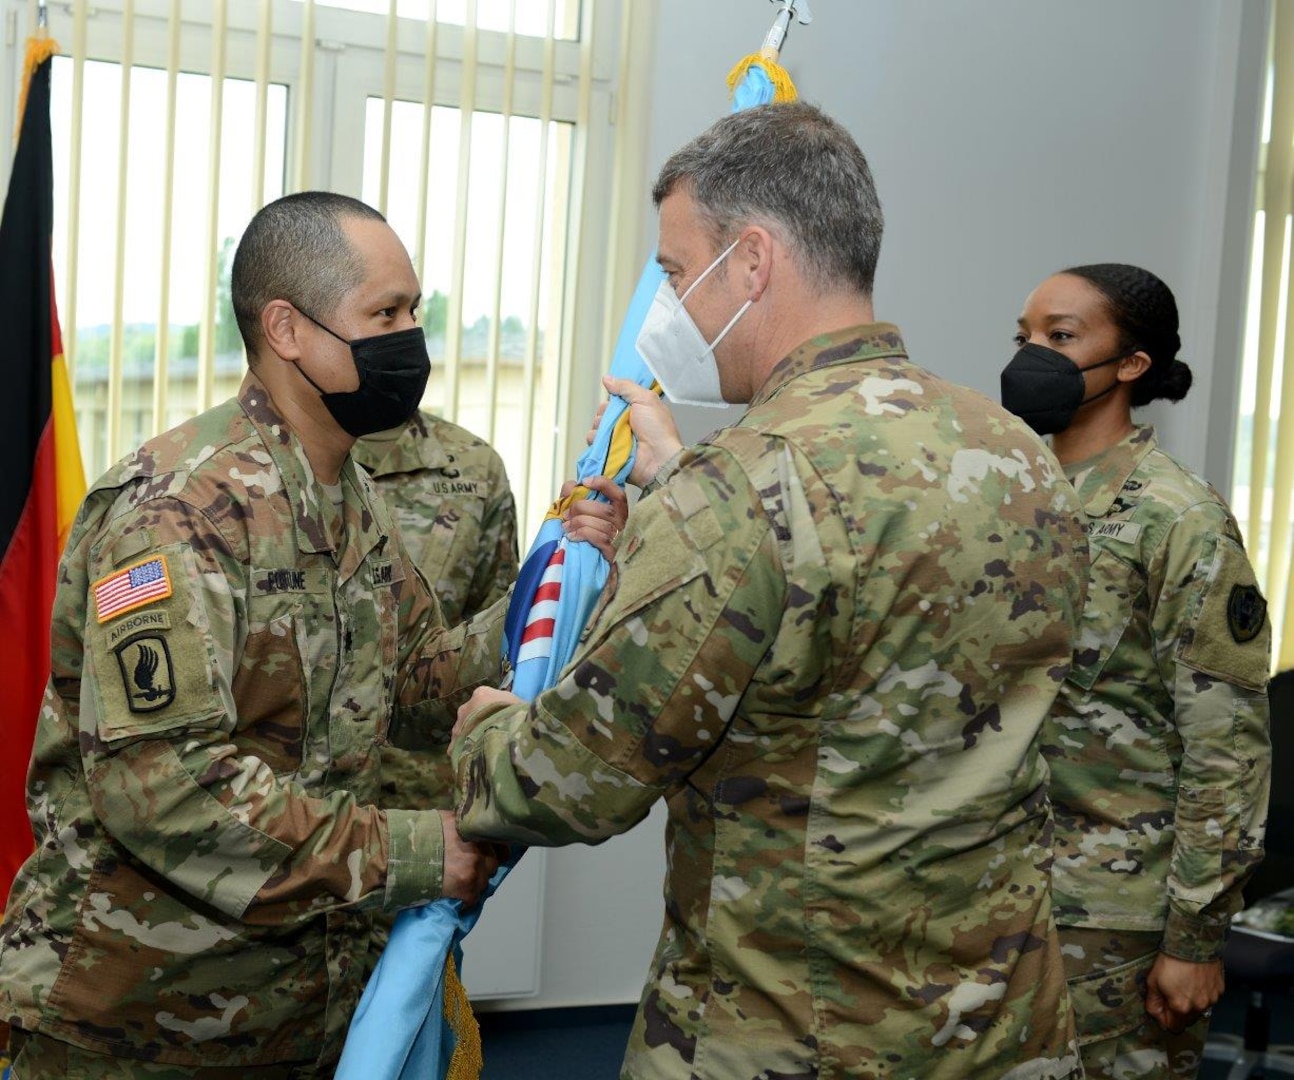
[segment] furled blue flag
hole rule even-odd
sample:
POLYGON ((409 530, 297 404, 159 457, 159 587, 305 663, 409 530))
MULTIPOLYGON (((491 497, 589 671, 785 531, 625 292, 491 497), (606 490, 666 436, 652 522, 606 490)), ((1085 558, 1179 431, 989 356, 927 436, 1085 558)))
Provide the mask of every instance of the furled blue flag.
MULTIPOLYGON (((335 1080, 477 1080, 481 1064, 479 1034, 456 971, 461 965, 461 942, 477 921, 485 901, 494 893, 523 851, 515 848, 513 860, 500 866, 479 904, 468 910, 458 900, 440 900, 401 912, 353 1017, 335 1080)), ((528 701, 553 684, 571 657, 608 575, 610 565, 591 544, 566 540, 561 525, 564 512, 576 500, 604 497, 579 484, 550 508, 520 570, 506 617, 503 650, 512 670, 511 692, 528 701)), ((742 59, 728 75, 734 110, 796 98, 796 89, 777 59, 792 17, 807 25, 811 18, 807 0, 772 0, 781 8, 760 52, 742 59)), ((612 396, 599 422, 593 441, 576 462, 576 479, 605 474, 623 486, 634 464, 636 448, 625 400, 612 396)), ((609 373, 650 388, 655 380, 636 349, 636 339, 664 274, 653 256, 645 266, 622 323, 609 373)))

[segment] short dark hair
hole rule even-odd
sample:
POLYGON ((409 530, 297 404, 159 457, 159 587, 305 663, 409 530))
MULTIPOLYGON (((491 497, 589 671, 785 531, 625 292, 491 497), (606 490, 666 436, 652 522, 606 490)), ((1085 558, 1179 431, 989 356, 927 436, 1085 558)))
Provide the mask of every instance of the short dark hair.
POLYGON ((883 230, 883 215, 868 163, 848 130, 812 105, 799 101, 753 107, 724 117, 671 156, 662 169, 652 191, 656 207, 680 186, 687 190, 710 227, 716 247, 727 246, 742 225, 757 222, 773 229, 790 248, 805 279, 821 293, 850 285, 868 297, 872 293, 883 230))
POLYGON ((1073 267, 1061 272, 1084 279, 1102 295, 1107 310, 1121 337, 1120 347, 1130 352, 1143 351, 1150 357, 1151 365, 1132 385, 1132 406, 1138 407, 1160 398, 1175 402, 1185 397, 1193 382, 1192 370, 1176 356, 1181 347, 1178 310, 1173 293, 1160 278, 1148 270, 1129 264, 1104 263, 1073 267))
POLYGON ((365 260, 349 241, 341 224, 347 216, 385 221, 381 213, 357 199, 331 192, 308 191, 287 195, 268 204, 254 215, 238 244, 232 266, 231 293, 232 305, 251 363, 262 340, 260 316, 267 304, 276 299, 285 299, 315 318, 325 318, 334 310, 346 293, 364 280, 365 260))

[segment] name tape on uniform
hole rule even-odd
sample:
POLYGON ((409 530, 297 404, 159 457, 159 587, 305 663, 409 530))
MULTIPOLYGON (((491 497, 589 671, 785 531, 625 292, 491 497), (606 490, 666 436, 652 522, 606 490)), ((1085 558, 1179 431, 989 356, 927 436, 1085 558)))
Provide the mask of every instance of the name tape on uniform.
POLYGON ((1089 537, 1096 537, 1128 543, 1136 543, 1143 526, 1136 522, 1117 521, 1111 522, 1095 521, 1089 521, 1086 526, 1086 532, 1089 537))

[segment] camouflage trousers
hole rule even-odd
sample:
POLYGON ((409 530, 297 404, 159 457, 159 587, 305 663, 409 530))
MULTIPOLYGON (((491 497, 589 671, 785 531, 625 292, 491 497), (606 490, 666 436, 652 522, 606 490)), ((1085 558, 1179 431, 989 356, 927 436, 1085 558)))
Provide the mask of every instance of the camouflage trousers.
POLYGON ((1061 927, 1060 934, 1068 986, 1075 1014, 1081 1060, 1087 1080, 1195 1080, 1208 1028, 1207 1020, 1200 1021, 1178 1034, 1169 1033, 1145 1012, 1144 1001, 1147 977, 1156 959, 1162 935, 1158 932, 1141 932, 1061 927))
POLYGON ((318 1073, 313 1063, 226 1067, 173 1065, 101 1054, 40 1034, 32 1034, 15 1029, 10 1031, 11 1080, 166 1080, 304 1080, 331 1075, 331 1069, 318 1073))

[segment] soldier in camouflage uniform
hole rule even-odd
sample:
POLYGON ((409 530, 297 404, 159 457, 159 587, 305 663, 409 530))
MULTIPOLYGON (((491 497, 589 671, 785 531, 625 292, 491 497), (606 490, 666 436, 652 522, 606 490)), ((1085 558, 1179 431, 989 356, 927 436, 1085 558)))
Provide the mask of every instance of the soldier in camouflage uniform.
MULTIPOLYGON (((433 588, 447 625, 453 626, 490 606, 506 594, 516 577, 518 562, 516 509, 503 461, 496 450, 461 426, 421 409, 399 427, 358 440, 352 451, 353 459, 369 473, 396 521, 410 558, 433 588)), ((381 781, 377 805, 385 808, 452 809, 452 780, 447 756, 385 747, 381 751, 381 781)), ((377 916, 370 946, 370 967, 385 946, 392 916, 377 916)))
POLYGON ((426 379, 426 350, 414 317, 420 291, 406 252, 379 214, 352 199, 310 192, 273 203, 254 218, 235 256, 233 295, 252 365, 237 398, 149 442, 99 480, 85 499, 63 558, 53 618, 52 670, 36 737, 28 795, 38 847, 14 881, 0 938, 0 1015, 14 1027, 15 1076, 330 1077, 361 985, 372 915, 447 895, 473 901, 496 863, 491 851, 459 840, 450 814, 377 808, 377 748, 396 719, 424 729, 449 718, 460 688, 499 677, 500 618, 484 618, 450 633, 371 482, 347 455, 356 434, 388 426, 414 409, 426 379))
POLYGON ((1216 491, 1158 448, 1152 427, 1133 425, 1130 409, 1158 398, 1181 399, 1191 384, 1190 370, 1178 360, 1178 317, 1171 292, 1153 273, 1117 263, 1075 268, 1047 279, 1027 300, 1018 335, 1021 351, 1004 374, 1004 401, 1048 433, 1087 514, 1092 576, 1073 667, 1045 727, 1056 823, 1055 901, 1076 1013, 1083 1061, 1088 1080, 1195 1077, 1207 1028, 1208 1011, 1223 989, 1221 954, 1229 920, 1241 907, 1241 888, 1262 855, 1270 766, 1266 685, 1269 666, 1269 627, 1235 520, 1216 491))
POLYGON ((1076 499, 1046 447, 1004 409, 909 362, 896 326, 873 322, 871 295, 882 217, 866 162, 848 133, 811 106, 798 103, 750 109, 723 119, 671 158, 656 184, 666 334, 646 323, 639 345, 670 397, 750 402, 743 420, 657 466, 666 448, 652 394, 618 381, 641 441, 634 482, 656 475, 621 536, 612 576, 564 679, 528 706, 501 692, 478 692, 460 712, 453 749, 463 834, 539 844, 595 843, 639 823, 659 797, 669 804, 665 922, 621 1073, 628 1078, 1054 1078, 1080 1075, 1049 888, 1051 828, 1040 728, 1067 668, 1082 601, 1085 549, 1076 499), (702 341, 702 351, 669 356, 661 340, 702 341))

